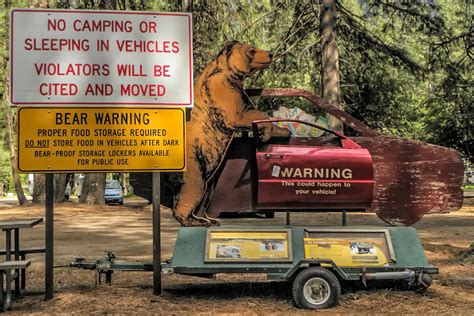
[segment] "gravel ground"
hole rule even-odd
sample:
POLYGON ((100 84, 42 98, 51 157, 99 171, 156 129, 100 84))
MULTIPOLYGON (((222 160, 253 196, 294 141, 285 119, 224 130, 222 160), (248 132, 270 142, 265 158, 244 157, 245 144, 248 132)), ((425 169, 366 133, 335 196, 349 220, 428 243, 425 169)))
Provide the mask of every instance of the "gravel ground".
MULTIPOLYGON (((255 274, 217 275, 215 279, 206 279, 176 275, 163 275, 163 295, 157 296, 152 295, 152 274, 148 272, 114 272, 112 285, 96 285, 94 272, 67 268, 68 263, 80 256, 93 260, 103 257, 107 251, 113 251, 120 260, 147 262, 152 261, 151 242, 151 206, 138 200, 127 201, 125 206, 92 206, 69 202, 55 206, 55 299, 44 302, 44 272, 43 255, 31 255, 32 264, 27 272, 27 293, 13 302, 13 310, 5 314, 64 313, 174 313, 178 314, 201 313, 305 313, 293 305, 290 286, 286 283, 266 281, 265 275, 255 274)), ((399 313, 422 314, 426 313, 471 314, 474 309, 474 266, 456 257, 459 252, 468 248, 474 240, 474 204, 467 201, 466 206, 458 212, 427 216, 414 226, 418 231, 430 263, 440 268, 440 274, 436 276, 433 285, 423 294, 389 289, 345 291, 337 307, 330 309, 324 313, 399 313)), ((171 258, 178 226, 167 208, 162 210, 162 259, 171 258)), ((292 223, 296 225, 340 225, 340 215, 332 213, 297 213, 292 216, 292 223)), ((286 215, 277 213, 275 219, 251 218, 226 218, 222 220, 222 225, 284 225, 286 215)), ((36 206, 0 208, 0 218, 44 216, 44 207, 36 206)), ((23 247, 41 246, 44 242, 44 223, 33 228, 22 231, 21 242, 23 247)), ((385 225, 373 214, 348 214, 348 223, 352 225, 385 225)))

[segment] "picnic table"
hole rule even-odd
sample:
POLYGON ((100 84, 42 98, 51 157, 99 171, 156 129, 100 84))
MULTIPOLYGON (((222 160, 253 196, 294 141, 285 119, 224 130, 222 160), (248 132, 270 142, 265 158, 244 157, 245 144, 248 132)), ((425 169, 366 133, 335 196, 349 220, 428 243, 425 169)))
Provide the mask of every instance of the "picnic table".
POLYGON ((21 289, 25 288, 26 277, 25 268, 30 265, 30 260, 25 260, 25 254, 35 252, 44 252, 44 248, 33 248, 29 251, 25 249, 20 249, 20 229, 31 228, 39 224, 43 221, 43 218, 29 218, 25 219, 18 219, 0 220, 0 229, 5 232, 5 250, 0 251, 0 255, 5 255, 5 261, 0 263, 0 304, 2 304, 4 310, 9 309, 11 302, 11 286, 12 276, 11 271, 16 270, 13 276, 15 281, 15 294, 20 296, 20 281, 21 283, 21 289), (3 274, 5 274, 5 299, 3 296, 3 274), (14 245, 12 248, 12 230, 14 233, 13 239, 14 245), (14 260, 12 260, 12 253, 14 256, 14 260))

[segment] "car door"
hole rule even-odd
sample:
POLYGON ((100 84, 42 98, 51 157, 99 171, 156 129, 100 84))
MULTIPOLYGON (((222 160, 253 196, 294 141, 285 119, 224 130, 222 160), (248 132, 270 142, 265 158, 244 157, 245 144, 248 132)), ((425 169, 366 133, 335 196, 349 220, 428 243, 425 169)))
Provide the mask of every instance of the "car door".
MULTIPOLYGON (((328 130, 330 137, 315 138, 307 137, 303 139, 293 136, 286 142, 275 142, 271 140, 267 143, 257 144, 256 157, 258 172, 258 209, 313 210, 322 210, 365 209, 371 206, 374 182, 371 156, 367 149, 363 148, 345 136, 328 130)), ((301 124, 315 125, 309 123, 297 121, 301 124)), ((283 120, 270 120, 276 122, 283 120)))

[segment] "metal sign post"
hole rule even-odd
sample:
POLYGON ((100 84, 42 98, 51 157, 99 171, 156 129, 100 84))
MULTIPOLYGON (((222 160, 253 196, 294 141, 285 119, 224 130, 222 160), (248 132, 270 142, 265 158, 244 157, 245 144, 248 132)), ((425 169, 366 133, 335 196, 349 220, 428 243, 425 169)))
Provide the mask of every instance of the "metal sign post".
POLYGON ((161 295, 162 291, 161 282, 161 238, 160 234, 161 230, 160 227, 161 223, 160 214, 160 172, 153 172, 152 175, 153 209, 153 264, 154 268, 153 275, 153 291, 154 295, 161 295))
POLYGON ((54 264, 54 214, 53 210, 54 206, 54 174, 46 174, 45 189, 45 215, 46 219, 45 224, 45 291, 45 300, 53 299, 54 295, 54 272, 53 268, 54 264))

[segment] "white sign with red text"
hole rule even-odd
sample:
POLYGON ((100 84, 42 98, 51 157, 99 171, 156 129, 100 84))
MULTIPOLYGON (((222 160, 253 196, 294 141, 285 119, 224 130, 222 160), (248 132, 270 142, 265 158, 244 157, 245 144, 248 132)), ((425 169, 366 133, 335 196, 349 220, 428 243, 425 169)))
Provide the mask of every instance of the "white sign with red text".
POLYGON ((192 26, 191 14, 186 13, 164 13, 108 11, 50 10, 24 9, 13 9, 11 13, 10 64, 10 99, 12 104, 32 105, 51 104, 108 104, 176 106, 193 106, 192 26))

